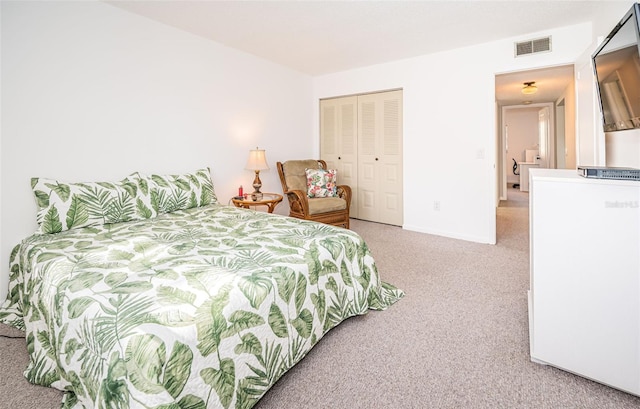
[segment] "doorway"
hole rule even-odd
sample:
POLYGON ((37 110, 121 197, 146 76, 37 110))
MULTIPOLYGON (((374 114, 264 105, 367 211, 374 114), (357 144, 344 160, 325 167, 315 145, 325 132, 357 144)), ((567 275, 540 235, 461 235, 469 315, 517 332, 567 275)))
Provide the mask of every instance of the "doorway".
MULTIPOLYGON (((575 168, 575 85, 573 64, 500 74, 495 75, 496 115, 497 128, 496 137, 496 206, 506 199, 509 191, 514 192, 512 184, 519 182, 520 176, 513 173, 514 160, 526 162, 526 147, 543 147, 542 155, 550 168, 575 168), (520 130, 505 128, 504 118, 506 113, 516 113, 526 109, 530 110, 531 118, 529 134, 538 135, 538 142, 529 142, 529 146, 517 146, 516 141, 520 130), (534 94, 525 94, 521 92, 525 82, 535 82, 538 91, 534 94), (542 120, 547 120, 547 135, 541 143, 539 138, 542 120), (536 112, 543 107, 548 108, 548 113, 541 120, 536 112)), ((519 173, 518 165, 515 173, 519 173)))
POLYGON ((503 182, 501 200, 509 200, 509 196, 517 191, 521 197, 520 192, 528 192, 528 171, 532 168, 555 168, 554 153, 555 135, 553 103, 540 103, 538 104, 506 106, 502 108, 501 125, 502 154, 500 156, 504 159, 501 165, 501 169, 505 175, 503 182))

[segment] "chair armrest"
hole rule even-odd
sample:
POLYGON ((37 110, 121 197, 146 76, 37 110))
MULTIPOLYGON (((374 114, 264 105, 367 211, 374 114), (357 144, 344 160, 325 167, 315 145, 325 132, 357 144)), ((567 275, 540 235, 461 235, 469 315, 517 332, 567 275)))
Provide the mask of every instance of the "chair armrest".
POLYGON ((306 193, 300 190, 291 190, 284 192, 287 196, 291 210, 297 213, 301 213, 308 216, 309 212, 308 197, 306 193))
POLYGON ((338 196, 346 201, 347 205, 347 210, 350 209, 351 200, 352 196, 352 191, 350 186, 346 185, 338 185, 337 188, 337 192, 338 196))

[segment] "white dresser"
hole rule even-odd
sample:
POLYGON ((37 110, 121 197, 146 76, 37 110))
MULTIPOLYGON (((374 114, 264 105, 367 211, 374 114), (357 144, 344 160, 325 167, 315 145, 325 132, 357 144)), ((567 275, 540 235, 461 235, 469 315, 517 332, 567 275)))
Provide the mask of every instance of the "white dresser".
POLYGON ((539 167, 539 164, 534 162, 521 162, 517 165, 519 165, 519 170, 520 176, 519 187, 520 191, 529 191, 529 172, 531 168, 535 168, 539 167))
POLYGON ((530 169, 530 270, 529 313, 530 347, 532 361, 557 367, 631 393, 640 396, 640 182, 581 178, 574 170, 530 169))

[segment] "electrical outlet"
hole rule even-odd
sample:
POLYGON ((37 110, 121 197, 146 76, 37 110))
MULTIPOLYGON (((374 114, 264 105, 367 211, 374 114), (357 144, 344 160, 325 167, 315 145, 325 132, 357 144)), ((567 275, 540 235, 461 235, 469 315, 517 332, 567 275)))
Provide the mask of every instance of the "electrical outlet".
POLYGON ((433 203, 433 207, 434 211, 440 211, 440 201, 434 201, 433 203))

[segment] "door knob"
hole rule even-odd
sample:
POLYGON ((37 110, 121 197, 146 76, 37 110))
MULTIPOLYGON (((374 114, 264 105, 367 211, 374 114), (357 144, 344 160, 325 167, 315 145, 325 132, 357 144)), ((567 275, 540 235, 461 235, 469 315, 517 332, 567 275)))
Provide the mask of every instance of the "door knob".
POLYGON ((338 160, 341 160, 341 157, 338 157, 338 160))
POLYGON ((378 161, 380 159, 376 158, 375 157, 375 161, 378 161))

